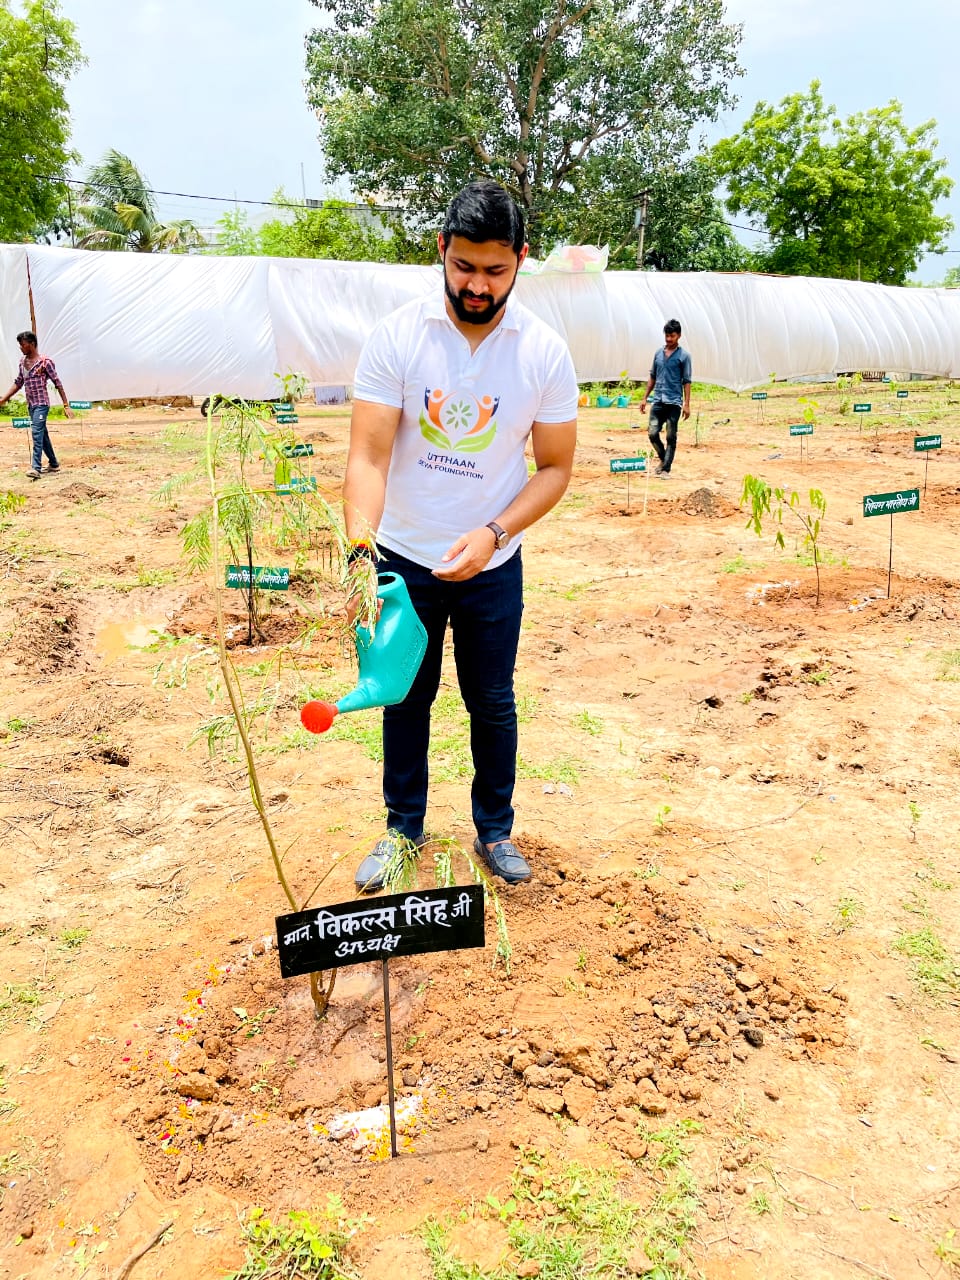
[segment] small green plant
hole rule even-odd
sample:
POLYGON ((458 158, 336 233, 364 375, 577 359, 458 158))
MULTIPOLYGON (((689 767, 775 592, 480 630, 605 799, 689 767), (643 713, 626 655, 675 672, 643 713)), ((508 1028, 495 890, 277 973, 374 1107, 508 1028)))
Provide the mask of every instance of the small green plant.
POLYGON ((944 650, 938 655, 939 669, 937 676, 938 680, 954 682, 960 681, 960 649, 944 650))
POLYGON ((662 873, 662 869, 660 864, 650 860, 643 868, 634 868, 634 874, 641 880, 649 880, 659 877, 662 873))
POLYGON ((956 1238, 956 1228, 948 1228, 936 1242, 934 1250, 936 1258, 953 1270, 960 1272, 960 1248, 954 1243, 956 1238))
POLYGON ((772 1212, 772 1207, 765 1191, 758 1189, 753 1193, 748 1204, 749 1209, 758 1216, 762 1216, 772 1212))
POLYGON ((808 509, 802 509, 800 495, 796 492, 770 486, 762 478, 748 474, 744 478, 740 504, 749 503, 750 513, 747 524, 759 537, 763 533, 762 524, 764 516, 771 514, 776 524, 775 545, 782 550, 785 544, 782 528, 783 509, 790 511, 800 523, 803 531, 803 544, 812 550, 816 575, 816 596, 815 607, 819 606, 821 592, 819 550, 819 537, 826 508, 826 500, 821 490, 810 488, 808 495, 808 509))
POLYGON ((235 1007, 232 1011, 238 1019, 246 1037, 252 1038, 263 1033, 263 1025, 270 1020, 277 1011, 277 1007, 269 1007, 254 1015, 249 1015, 244 1007, 235 1007))
POLYGON ((804 424, 813 425, 816 423, 820 407, 818 402, 810 397, 800 396, 798 402, 801 407, 802 419, 804 424))
POLYGON ((665 829, 667 819, 672 811, 672 806, 666 803, 658 807, 655 814, 654 820, 657 827, 661 831, 665 829))
POLYGON ((296 1280, 313 1276, 321 1280, 352 1280, 359 1275, 347 1259, 348 1244, 365 1224, 366 1218, 353 1220, 347 1219, 339 1197, 331 1195, 319 1224, 304 1211, 289 1211, 284 1220, 272 1221, 261 1208, 251 1208, 243 1227, 243 1237, 246 1244, 246 1259, 243 1267, 226 1280, 254 1280, 273 1276, 278 1280, 296 1280))
POLYGON ((921 810, 919 805, 914 799, 907 802, 910 815, 910 834, 911 840, 915 841, 917 828, 921 817, 921 810))
POLYGON ((828 682, 831 677, 832 672, 829 666, 819 670, 805 673, 802 677, 803 681, 816 686, 820 686, 828 682))
POLYGON ((960 971, 946 946, 929 925, 913 933, 900 933, 893 944, 894 950, 912 960, 915 980, 919 988, 926 995, 938 1000, 949 992, 960 990, 960 971))
POLYGON ((843 932, 851 928, 857 923, 863 912, 863 903, 851 896, 844 896, 839 899, 836 909, 835 921, 838 932, 843 932))

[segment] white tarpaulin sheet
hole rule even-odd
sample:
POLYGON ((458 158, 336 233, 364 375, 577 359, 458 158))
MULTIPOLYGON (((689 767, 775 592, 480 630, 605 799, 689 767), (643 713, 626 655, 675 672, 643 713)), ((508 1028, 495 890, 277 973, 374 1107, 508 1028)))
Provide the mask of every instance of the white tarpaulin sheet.
MULTIPOLYGON (((40 347, 54 358, 71 398, 92 399, 224 392, 253 397, 278 393, 274 374, 299 371, 313 384, 350 384, 362 342, 375 323, 406 301, 442 285, 436 268, 309 260, 104 253, 46 247, 1 246, 0 371, 12 377, 18 356, 13 335, 30 324, 25 283, 28 253, 40 347)), ((692 352, 695 378, 739 390, 779 379, 862 369, 960 376, 960 291, 890 287, 845 281, 736 274, 607 272, 521 276, 517 295, 567 339, 581 381, 646 377, 666 319, 676 317, 683 323, 683 344, 692 352)))
POLYGON ((0 396, 9 388, 16 373, 20 355, 16 340, 16 334, 32 328, 29 306, 27 271, 27 246, 1 246, 0 251, 0 371, 0 396))

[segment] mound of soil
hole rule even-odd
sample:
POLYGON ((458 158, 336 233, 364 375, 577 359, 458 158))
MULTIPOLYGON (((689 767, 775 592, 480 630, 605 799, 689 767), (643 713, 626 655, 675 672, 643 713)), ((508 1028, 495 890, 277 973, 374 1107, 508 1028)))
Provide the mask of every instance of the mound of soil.
POLYGON ((70 665, 78 657, 77 640, 77 612, 75 607, 65 600, 40 598, 20 616, 11 644, 11 650, 19 665, 39 674, 52 674, 70 665))
POLYGON ((679 508, 685 515, 716 519, 729 517, 737 512, 738 508, 710 488, 703 487, 694 491, 679 501, 679 508))
POLYGON ((75 503, 104 499, 107 496, 105 492, 87 484, 81 481, 76 481, 59 490, 60 495, 75 503))
MULTIPOLYGON (((637 1131, 637 1113, 709 1115, 715 1090, 730 1082, 753 1052, 823 1059, 845 1044, 846 995, 811 969, 809 940, 781 930, 743 930, 719 939, 694 920, 690 906, 662 881, 627 874, 592 882, 550 849, 540 848, 538 881, 508 893, 514 951, 511 972, 463 965, 459 958, 433 956, 427 969, 412 959, 391 962, 395 1082, 401 1114, 417 1115, 407 1128, 407 1141, 445 1124, 495 1123, 537 1113, 590 1127, 627 1158, 640 1159, 646 1147, 637 1131)), ((255 1199, 269 1191, 305 1195, 304 1179, 311 1174, 343 1176, 370 1156, 370 1144, 348 1116, 387 1100, 379 967, 361 966, 341 971, 329 1015, 317 1024, 304 980, 284 983, 269 945, 261 943, 211 977, 186 1010, 169 1010, 156 1030, 129 1044, 116 1068, 119 1088, 134 1092, 118 1114, 143 1144, 154 1177, 171 1192, 190 1179, 243 1190, 255 1199), (171 1144, 184 1154, 178 1165, 171 1161, 171 1144)))

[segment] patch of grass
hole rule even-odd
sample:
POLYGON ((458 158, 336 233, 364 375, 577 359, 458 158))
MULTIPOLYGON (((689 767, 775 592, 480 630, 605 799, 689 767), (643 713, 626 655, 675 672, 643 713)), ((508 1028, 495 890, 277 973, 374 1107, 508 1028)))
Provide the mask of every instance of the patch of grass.
MULTIPOLYGON (((850 567, 846 556, 838 556, 827 548, 822 548, 818 546, 817 559, 820 565, 839 566, 845 569, 850 567)), ((800 549, 793 555, 793 561, 797 564, 804 567, 814 567, 815 562, 812 550, 800 549)))
POLYGON ((59 934, 59 941, 63 949, 75 949, 80 947, 87 939, 90 935, 91 929, 84 927, 65 929, 59 934))
POLYGON ((573 722, 576 728, 592 736, 600 736, 603 729, 603 721, 601 717, 595 716, 585 709, 575 716, 573 722))
POLYGON ((0 737, 8 736, 17 733, 26 731, 36 722, 32 719, 27 719, 15 717, 6 721, 4 725, 0 726, 0 737))
POLYGON ((517 760, 517 780, 540 780, 566 783, 573 786, 579 783, 583 762, 576 758, 566 755, 560 755, 552 760, 540 763, 527 762, 521 755, 517 760))
POLYGON ((333 725, 325 737, 329 740, 353 742, 360 746, 367 758, 377 763, 383 763, 382 732, 380 717, 376 714, 352 713, 335 719, 333 725))
POLYGON ((762 566, 748 560, 741 553, 737 553, 737 555, 728 560, 724 561, 721 565, 721 572, 729 574, 734 574, 750 572, 762 566))
POLYGON ((933 655, 938 663, 938 671, 936 679, 944 681, 956 682, 960 680, 960 649, 943 650, 933 655))
POLYGON ((268 1276, 283 1280, 297 1280, 301 1277, 317 1277, 321 1280, 351 1280, 359 1274, 349 1265, 346 1255, 348 1243, 364 1225, 365 1219, 351 1220, 346 1218, 340 1198, 332 1195, 318 1225, 306 1211, 291 1211, 275 1224, 260 1207, 251 1209, 243 1228, 246 1256, 243 1267, 225 1280, 252 1280, 268 1276))
POLYGON ((516 698, 518 723, 528 723, 534 719, 539 712, 539 703, 536 697, 531 694, 522 694, 516 698))
POLYGON ((919 988, 926 995, 938 1000, 949 993, 960 990, 960 970, 948 949, 930 925, 912 933, 900 933, 893 943, 893 949, 913 961, 914 978, 919 988))
POLYGON ((0 997, 0 1032, 6 1031, 9 1027, 26 1017, 32 1009, 42 1003, 36 980, 30 983, 5 983, 3 989, 3 993, 0 997))
POLYGON ((634 875, 641 880, 647 880, 656 878, 662 875, 662 868, 660 864, 651 860, 643 868, 634 868, 634 875))

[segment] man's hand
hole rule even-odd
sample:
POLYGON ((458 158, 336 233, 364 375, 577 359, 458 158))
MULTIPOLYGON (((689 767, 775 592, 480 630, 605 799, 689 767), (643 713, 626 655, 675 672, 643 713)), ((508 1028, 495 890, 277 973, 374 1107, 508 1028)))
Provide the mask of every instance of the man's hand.
POLYGON ((688 420, 690 416, 690 410, 689 406, 684 406, 682 410, 682 417, 684 420, 688 420))
POLYGON ((442 558, 441 565, 433 571, 434 576, 447 581, 465 581, 475 576, 485 568, 491 559, 496 548, 496 540, 493 532, 488 526, 482 526, 462 535, 447 551, 442 558))
POLYGON ((647 400, 645 396, 640 403, 639 409, 641 414, 645 414, 647 409, 647 400))
POLYGON ((65 402, 63 407, 64 413, 67 418, 74 418, 75 414, 72 408, 65 402))

